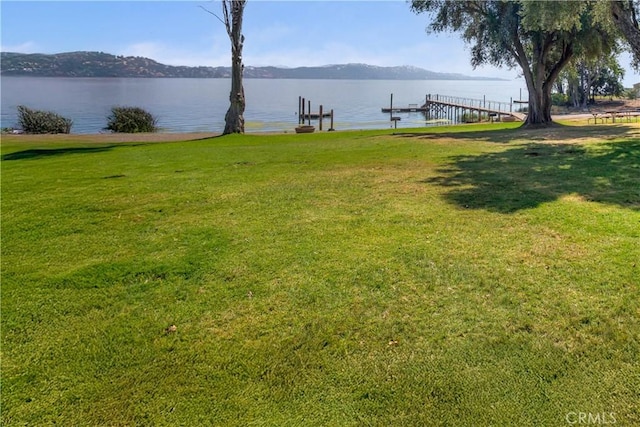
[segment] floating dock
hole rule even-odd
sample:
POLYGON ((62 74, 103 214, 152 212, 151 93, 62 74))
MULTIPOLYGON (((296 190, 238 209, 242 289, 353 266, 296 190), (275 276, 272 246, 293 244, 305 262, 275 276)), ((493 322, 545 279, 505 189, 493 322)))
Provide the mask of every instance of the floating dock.
MULTIPOLYGON (((320 118, 320 113, 303 113, 305 114, 300 114, 300 116, 303 120, 307 120, 311 119, 312 120, 316 120, 320 118)), ((322 112, 322 117, 326 118, 330 118, 332 114, 331 112, 322 112)))
POLYGON ((424 105, 420 107, 419 108, 418 104, 409 104, 409 106, 405 108, 406 107, 398 107, 382 108, 382 112, 385 113, 402 113, 421 112, 425 112, 429 109, 424 105))

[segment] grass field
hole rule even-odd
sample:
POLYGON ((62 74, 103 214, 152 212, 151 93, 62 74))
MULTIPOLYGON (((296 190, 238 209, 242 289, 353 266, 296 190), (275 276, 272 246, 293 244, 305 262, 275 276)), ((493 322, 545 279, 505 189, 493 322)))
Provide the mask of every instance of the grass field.
POLYGON ((559 126, 545 130, 518 131, 513 123, 442 128, 424 132, 359 131, 301 135, 248 135, 163 143, 110 143, 88 137, 2 137, 2 376, 1 425, 125 426, 202 425, 233 426, 559 426, 576 424, 580 418, 624 426, 640 425, 640 125, 559 126))

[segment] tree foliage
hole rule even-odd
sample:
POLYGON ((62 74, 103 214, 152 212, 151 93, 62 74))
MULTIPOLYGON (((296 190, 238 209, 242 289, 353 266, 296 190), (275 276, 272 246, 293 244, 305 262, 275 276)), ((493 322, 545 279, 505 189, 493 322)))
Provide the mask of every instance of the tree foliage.
POLYGON ((522 71, 529 93, 528 125, 551 124, 551 90, 560 72, 577 53, 589 58, 610 51, 615 44, 615 37, 605 21, 597 18, 593 2, 541 2, 525 0, 503 1, 471 0, 467 1, 427 0, 413 0, 411 5, 413 12, 430 14, 429 31, 435 32, 450 31, 460 33, 464 41, 471 46, 471 64, 475 67, 486 63, 496 66, 519 67, 522 71))
POLYGON ((556 84, 557 92, 566 96, 566 102, 574 107, 588 108, 588 104, 592 103, 596 95, 607 96, 620 96, 623 92, 623 86, 621 81, 624 76, 624 70, 619 64, 616 50, 609 55, 590 59, 579 56, 575 57, 561 73, 556 84))

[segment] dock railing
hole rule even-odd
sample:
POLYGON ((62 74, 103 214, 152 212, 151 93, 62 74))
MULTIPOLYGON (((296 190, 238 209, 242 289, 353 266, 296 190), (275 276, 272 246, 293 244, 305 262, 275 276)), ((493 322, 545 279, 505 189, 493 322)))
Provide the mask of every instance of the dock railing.
POLYGON ((513 99, 509 102, 488 100, 484 97, 481 99, 459 97, 437 94, 429 94, 426 98, 427 102, 432 101, 472 109, 477 109, 490 110, 498 112, 511 113, 513 112, 513 99))
POLYGON ((435 94, 426 94, 422 103, 409 104, 409 107, 393 107, 393 93, 388 107, 383 107, 382 112, 390 115, 390 119, 396 126, 401 117, 394 116, 394 113, 423 113, 428 123, 445 120, 454 123, 474 121, 512 121, 516 120, 525 121, 527 116, 526 112, 514 107, 514 103, 519 106, 523 101, 515 101, 510 97, 510 102, 487 100, 485 95, 482 99, 435 94))

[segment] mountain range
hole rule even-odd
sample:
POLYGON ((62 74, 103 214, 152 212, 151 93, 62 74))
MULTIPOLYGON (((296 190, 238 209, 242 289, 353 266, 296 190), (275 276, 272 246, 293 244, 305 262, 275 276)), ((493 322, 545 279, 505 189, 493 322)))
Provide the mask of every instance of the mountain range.
MULTIPOLYGON (((202 66, 194 67, 165 65, 148 58, 128 56, 118 56, 102 52, 79 51, 54 54, 27 54, 11 52, 0 52, 0 76, 73 77, 134 77, 197 78, 229 78, 231 74, 231 67, 216 67, 202 66)), ((439 73, 412 66, 383 67, 364 64, 341 64, 311 67, 300 67, 292 68, 268 66, 259 67, 245 66, 244 78, 297 79, 354 79, 407 80, 502 80, 497 78, 474 77, 453 73, 439 73)))

